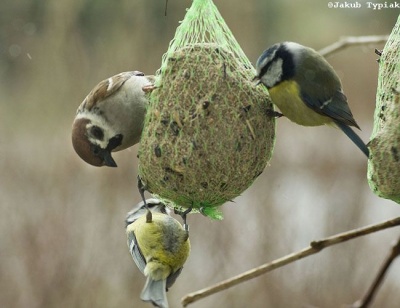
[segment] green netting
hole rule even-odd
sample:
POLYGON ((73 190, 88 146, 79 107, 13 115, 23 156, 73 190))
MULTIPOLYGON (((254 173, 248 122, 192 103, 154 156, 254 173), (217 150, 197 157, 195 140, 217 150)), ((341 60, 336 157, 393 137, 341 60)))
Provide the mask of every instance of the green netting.
POLYGON ((379 70, 378 85, 376 99, 376 106, 374 118, 374 127, 369 145, 370 151, 370 157, 368 165, 368 178, 370 187, 374 193, 381 197, 391 199, 400 204, 400 83, 400 16, 384 48, 382 56, 379 62, 379 70))
POLYGON ((168 60, 174 53, 174 52, 191 44, 206 43, 214 44, 232 53, 232 57, 241 63, 244 68, 248 68, 250 70, 240 70, 240 75, 244 78, 253 78, 252 64, 244 53, 216 7, 211 0, 194 0, 192 6, 187 12, 184 19, 181 23, 177 30, 174 38, 171 42, 168 51, 164 54, 161 69, 159 70, 164 71, 168 65, 168 60))
POLYGON ((272 154, 275 135, 275 120, 267 114, 273 108, 266 90, 261 87, 256 87, 252 81, 255 71, 211 0, 195 0, 175 34, 156 77, 156 88, 151 94, 139 151, 139 174, 149 191, 179 210, 191 207, 212 218, 221 219, 221 214, 216 207, 240 195, 264 169, 272 154))

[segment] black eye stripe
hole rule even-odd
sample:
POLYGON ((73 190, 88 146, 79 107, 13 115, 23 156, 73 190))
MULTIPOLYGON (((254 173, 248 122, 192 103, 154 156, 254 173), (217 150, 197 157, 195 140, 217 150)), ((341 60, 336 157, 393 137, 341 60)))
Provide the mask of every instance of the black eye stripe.
POLYGON ((286 48, 280 48, 277 53, 277 56, 281 58, 283 61, 282 72, 283 74, 282 79, 285 80, 293 78, 295 74, 295 68, 293 56, 286 48))
POLYGON ((264 61, 264 65, 261 68, 261 70, 258 76, 260 77, 264 75, 268 70, 276 56, 275 56, 278 45, 275 45, 264 51, 260 58, 259 58, 257 62, 258 62, 257 65, 261 65, 264 61))
POLYGON ((271 65, 279 59, 283 60, 282 61, 282 80, 286 80, 294 77, 295 71, 294 60, 292 54, 287 50, 285 46, 281 44, 282 45, 276 45, 270 48, 269 50, 265 51, 264 59, 269 57, 271 59, 262 67, 259 75, 260 77, 267 73, 271 65))
POLYGON ((269 62, 265 65, 263 66, 261 70, 259 75, 260 77, 266 74, 266 73, 269 69, 270 65, 271 67, 272 61, 269 62))

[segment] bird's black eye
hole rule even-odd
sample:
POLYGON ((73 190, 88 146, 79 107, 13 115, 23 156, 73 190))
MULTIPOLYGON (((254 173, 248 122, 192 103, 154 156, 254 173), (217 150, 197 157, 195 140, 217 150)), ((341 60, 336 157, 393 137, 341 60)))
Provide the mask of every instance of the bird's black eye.
POLYGON ((104 133, 102 129, 100 127, 96 126, 92 126, 90 129, 90 134, 95 138, 99 140, 103 140, 104 138, 104 133))

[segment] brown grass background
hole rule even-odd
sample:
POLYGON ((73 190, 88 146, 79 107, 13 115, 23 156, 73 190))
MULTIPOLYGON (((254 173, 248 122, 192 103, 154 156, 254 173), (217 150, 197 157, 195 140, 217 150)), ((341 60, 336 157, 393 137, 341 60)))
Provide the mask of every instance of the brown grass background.
MULTIPOLYGON (((169 0, 168 17, 164 16, 164 1, 136 0, 17 0, 0 2, 0 286, 0 307, 149 307, 138 299, 145 280, 136 268, 127 249, 123 222, 126 212, 140 200, 135 183, 137 172, 137 146, 115 155, 119 169, 96 168, 85 164, 73 151, 70 140, 70 128, 76 109, 85 96, 98 81, 122 71, 137 69, 151 74, 156 71, 190 0, 169 0)), ((222 206, 226 218, 219 223, 195 214, 189 217, 192 246, 191 255, 180 278, 168 294, 171 307, 179 307, 180 298, 186 294, 306 246, 310 241, 399 215, 400 208, 392 202, 378 198, 370 191, 366 178, 366 158, 340 131, 328 127, 312 128, 299 127, 283 118, 278 120, 276 147, 270 165, 254 184, 232 203, 222 206)), ((194 308, 213 307, 343 307, 359 298, 368 287, 398 231, 394 228, 327 249, 318 254, 193 304, 194 308)), ((398 11, 389 9, 377 11, 364 7, 360 9, 328 9, 326 1, 214 0, 217 6, 250 60, 254 63, 263 49, 277 41, 292 40, 320 49, 346 35, 389 34, 396 21, 398 11)), ((347 49, 329 59, 341 78, 354 115, 362 129, 361 137, 368 141, 372 128, 378 66, 375 60, 374 46, 347 49)), ((398 290, 400 267, 399 262, 393 265, 373 307, 396 307, 400 301, 398 290)))

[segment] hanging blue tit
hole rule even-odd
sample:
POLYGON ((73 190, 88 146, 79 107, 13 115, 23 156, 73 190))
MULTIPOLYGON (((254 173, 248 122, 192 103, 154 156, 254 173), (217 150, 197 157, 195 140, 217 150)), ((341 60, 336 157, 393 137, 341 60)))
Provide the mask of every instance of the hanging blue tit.
POLYGON ((188 230, 184 229, 178 221, 169 215, 168 211, 164 204, 157 199, 147 199, 146 202, 140 202, 132 211, 127 214, 126 223, 126 227, 127 241, 130 252, 138 268, 147 278, 143 291, 141 293, 141 299, 158 307, 167 308, 168 304, 166 292, 173 284, 182 271, 183 266, 189 255, 190 251, 190 244, 188 230))

